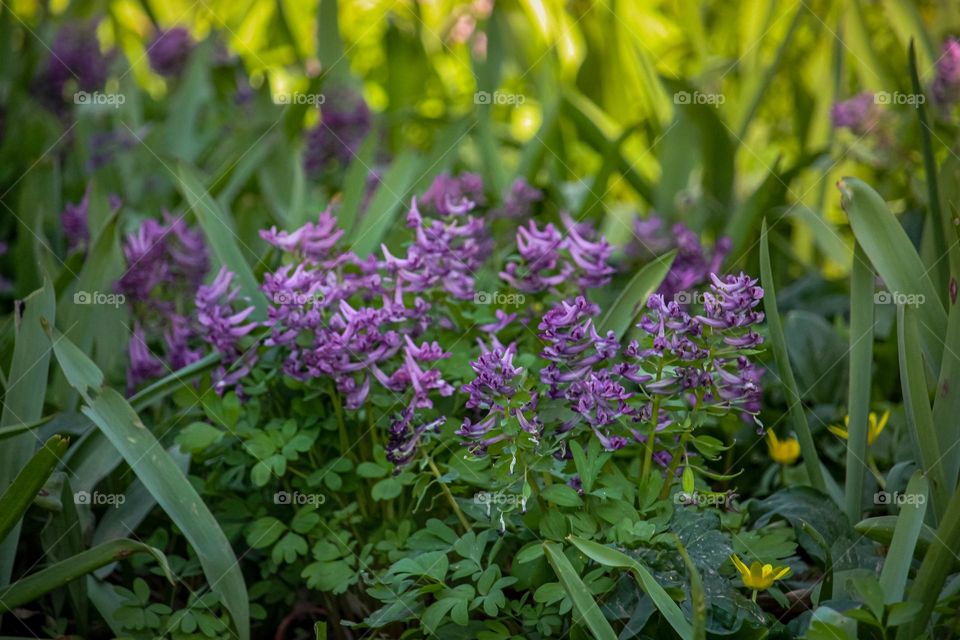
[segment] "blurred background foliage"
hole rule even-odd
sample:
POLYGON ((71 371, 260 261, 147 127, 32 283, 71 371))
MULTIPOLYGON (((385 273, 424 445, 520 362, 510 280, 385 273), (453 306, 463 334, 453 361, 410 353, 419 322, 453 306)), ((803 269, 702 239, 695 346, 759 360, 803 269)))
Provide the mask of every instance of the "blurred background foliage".
MULTIPOLYGON (((929 83, 943 38, 960 23, 957 2, 912 0, 633 2, 620 0, 394 1, 360 0, 127 0, 44 3, 18 0, 0 8, 11 37, 6 64, 30 63, 17 49, 44 52, 58 24, 75 19, 97 19, 103 50, 119 47, 132 70, 113 82, 136 82, 156 102, 179 88, 150 70, 145 49, 156 29, 186 25, 198 40, 209 36, 240 58, 253 90, 279 95, 314 89, 330 82, 353 84, 381 117, 390 153, 409 148, 429 149, 456 122, 468 123, 457 152, 465 167, 483 167, 495 186, 505 187, 508 171, 527 175, 543 184, 562 185, 569 204, 587 207, 602 199, 610 215, 604 224, 611 240, 627 241, 636 211, 654 210, 669 219, 681 219, 707 235, 734 235, 734 261, 754 254, 760 217, 766 215, 789 224, 771 225, 785 235, 798 263, 833 278, 845 275, 850 261, 850 244, 838 198, 826 196, 840 175, 855 174, 880 187, 898 213, 910 209, 912 196, 923 190, 903 176, 887 176, 883 157, 864 138, 838 136, 830 126, 830 105, 863 91, 908 91, 906 43, 917 40, 921 80, 929 83), (499 90, 523 102, 477 106, 476 92, 499 90), (712 104, 678 104, 678 91, 715 97, 712 104)), ((319 117, 314 109, 278 112, 292 141, 319 117)), ((125 127, 137 132, 137 110, 123 115, 125 127)), ((189 100, 204 102, 198 79, 189 100)), ((50 144, 25 145, 39 156, 50 144)), ((51 126, 49 144, 60 133, 51 126)), ((901 126, 917 128, 914 117, 901 126)))

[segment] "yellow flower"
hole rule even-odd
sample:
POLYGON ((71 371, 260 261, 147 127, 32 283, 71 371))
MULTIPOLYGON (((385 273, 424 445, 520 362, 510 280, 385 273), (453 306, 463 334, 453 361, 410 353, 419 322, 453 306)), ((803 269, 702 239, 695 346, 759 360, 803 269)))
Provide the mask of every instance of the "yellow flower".
POLYGON ((767 432, 769 455, 775 462, 786 465, 791 465, 800 457, 800 446, 798 440, 794 438, 788 438, 780 440, 771 428, 767 432))
POLYGON ((762 564, 755 561, 749 567, 736 555, 732 555, 731 559, 741 576, 743 582, 746 587, 756 591, 769 589, 776 581, 781 579, 787 575, 790 571, 789 567, 775 567, 770 564, 762 564))
MULTIPOLYGON (((890 413, 888 409, 878 420, 876 413, 870 411, 868 419, 868 445, 872 445, 882 432, 887 424, 890 413)), ((845 417, 843 427, 831 425, 827 428, 833 433, 844 440, 848 439, 849 415, 845 417)))

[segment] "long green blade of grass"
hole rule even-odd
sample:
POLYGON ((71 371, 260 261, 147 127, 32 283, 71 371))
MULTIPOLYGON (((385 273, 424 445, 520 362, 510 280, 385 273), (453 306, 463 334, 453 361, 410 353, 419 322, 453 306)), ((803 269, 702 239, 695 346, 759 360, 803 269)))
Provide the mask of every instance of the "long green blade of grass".
POLYGON ((363 259, 380 247, 381 242, 392 228, 398 213, 402 207, 409 204, 412 195, 411 188, 417 179, 422 165, 422 158, 414 152, 408 151, 396 157, 374 194, 363 217, 353 227, 353 231, 347 239, 350 243, 353 251, 363 259))
POLYGON ((28 603, 53 590, 63 586, 103 566, 137 553, 146 553, 152 555, 158 562, 168 580, 173 583, 174 579, 164 554, 159 550, 137 541, 124 539, 112 541, 85 551, 70 558, 54 564, 9 585, 0 592, 0 613, 6 612, 28 603))
POLYGON ((880 584, 883 590, 886 604, 891 604, 902 600, 914 554, 923 524, 929 487, 928 482, 921 472, 916 471, 906 487, 907 499, 900 510, 899 516, 880 576, 880 584))
POLYGON ((692 638, 693 630, 680 608, 676 603, 656 580, 649 570, 633 558, 615 549, 581 538, 570 536, 569 541, 589 558, 604 566, 627 569, 633 573, 643 589, 650 597, 654 604, 677 634, 682 638, 692 638))
POLYGON ((771 266, 766 221, 764 220, 761 230, 760 255, 761 280, 764 291, 764 308, 774 356, 788 402, 788 410, 799 441, 804 464, 813 487, 825 493, 827 489, 817 451, 809 426, 802 401, 790 362, 782 323, 778 310, 771 266))
POLYGON ((69 441, 59 436, 53 436, 33 455, 0 498, 0 539, 4 538, 22 518, 27 509, 56 467, 67 448, 69 441))
POLYGON ((923 636, 926 626, 948 574, 952 572, 956 556, 955 551, 960 545, 960 491, 956 491, 952 496, 936 533, 934 540, 925 556, 909 591, 908 600, 920 603, 922 607, 917 615, 907 624, 900 627, 896 636, 897 640, 912 640, 923 636))
MULTIPOLYGON (((43 288, 33 293, 24 301, 25 307, 16 335, 12 360, 7 375, 8 384, 4 398, 0 426, 10 426, 33 423, 41 418, 46 391, 51 350, 41 324, 41 319, 53 324, 55 316, 55 301, 53 288, 49 281, 45 281, 43 288)), ((6 490, 35 450, 37 439, 34 434, 26 432, 6 440, 0 448, 0 490, 6 490)), ((10 579, 19 538, 19 523, 17 523, 0 545, 0 586, 6 585, 10 579)))
POLYGON ((705 589, 700 574, 678 536, 673 541, 689 573, 693 618, 692 640, 706 640, 707 609, 705 589))
POLYGON ((235 274, 242 296, 248 298, 256 310, 251 317, 261 320, 266 318, 266 300, 249 265, 244 258, 238 243, 237 233, 231 217, 204 188, 195 169, 184 163, 180 163, 177 172, 177 185, 186 201, 195 214, 207 240, 218 260, 235 274))
POLYGON ((249 640, 249 605, 245 583, 237 560, 228 540, 214 517, 177 465, 139 418, 136 412, 120 394, 109 388, 102 388, 103 376, 94 363, 64 336, 54 336, 54 352, 71 385, 79 392, 86 404, 82 411, 105 435, 126 461, 160 506, 182 532, 197 554, 211 590, 216 593, 230 613, 241 640, 249 640))
POLYGON ((912 296, 920 303, 917 308, 922 340, 922 347, 935 374, 940 374, 943 348, 942 336, 946 334, 947 318, 945 310, 920 258, 905 231, 879 194, 857 178, 844 178, 838 184, 842 196, 841 203, 847 214, 854 235, 893 296, 912 296))
POLYGON ((939 441, 934 425, 932 410, 929 404, 924 363, 921 354, 916 312, 914 308, 901 305, 898 309, 898 345, 901 382, 907 419, 918 462, 928 477, 935 521, 940 523, 952 488, 947 487, 942 453, 944 444, 939 441))
POLYGON ((851 277, 850 320, 850 353, 848 389, 848 407, 849 423, 847 447, 845 497, 847 515, 851 523, 859 521, 861 515, 864 479, 868 471, 866 462, 868 441, 868 426, 872 380, 872 370, 874 327, 874 272, 863 249, 857 244, 854 249, 851 277))
POLYGON ((553 542, 543 542, 544 551, 558 578, 571 600, 578 615, 574 617, 575 622, 583 622, 597 640, 616 640, 617 636, 610 624, 603 615, 600 608, 564 553, 561 545, 553 542))

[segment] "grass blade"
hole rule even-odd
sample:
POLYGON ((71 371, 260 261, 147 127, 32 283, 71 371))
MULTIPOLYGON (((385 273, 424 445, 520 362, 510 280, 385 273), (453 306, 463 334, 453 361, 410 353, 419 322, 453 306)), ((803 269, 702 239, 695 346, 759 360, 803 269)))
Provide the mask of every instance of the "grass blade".
POLYGON ((69 440, 57 435, 49 439, 40 450, 35 453, 0 497, 0 539, 4 539, 20 520, 57 465, 67 448, 69 440))
POLYGON ((165 556, 160 550, 139 542, 127 539, 112 541, 85 551, 70 558, 47 567, 6 587, 0 594, 0 613, 6 612, 30 602, 51 591, 67 584, 105 565, 130 556, 136 553, 148 553, 156 559, 170 582, 174 580, 165 556))
MULTIPOLYGON (((43 288, 33 293, 24 301, 25 309, 17 330, 12 359, 8 372, 8 385, 6 390, 0 426, 10 426, 34 422, 42 417, 43 404, 47 386, 50 357, 50 348, 43 331, 41 319, 53 324, 55 316, 55 301, 53 288, 49 281, 45 281, 43 288)), ((0 490, 6 490, 35 450, 37 439, 32 433, 23 433, 6 440, 0 450, 0 490)), ((0 586, 7 584, 10 580, 19 537, 19 522, 0 545, 0 586)))
POLYGON ((847 515, 851 523, 859 521, 861 516, 864 480, 868 470, 866 463, 868 440, 868 425, 871 389, 874 330, 874 272, 862 248, 855 244, 851 274, 850 321, 850 353, 848 399, 849 433, 847 444, 845 498, 847 515))
POLYGON ((677 634, 682 638, 691 638, 693 630, 680 608, 646 568, 636 560, 618 550, 584 539, 569 535, 570 542, 589 558, 604 566, 628 569, 633 573, 643 589, 650 597, 657 608, 677 634))
POLYGON ((337 217, 339 226, 349 235, 360 213, 361 206, 368 187, 368 181, 375 156, 378 135, 368 135, 353 158, 345 174, 344 180, 343 199, 337 217))
POLYGON ((251 268, 244 258, 237 243, 238 237, 231 218, 203 187, 195 169, 184 163, 180 163, 177 172, 177 185, 189 206, 193 211, 217 259, 236 275, 241 295, 249 299, 256 309, 252 317, 259 320, 266 319, 266 302, 251 268))
POLYGON ((601 610, 564 553, 561 545, 553 542, 543 542, 545 553, 558 578, 571 600, 580 620, 574 617, 575 622, 582 621, 590 630, 596 640, 616 640, 617 636, 610 624, 603 615, 601 610))
POLYGON ((672 250, 641 268, 626 286, 610 307, 600 323, 599 331, 603 334, 612 329, 618 338, 622 338, 629 329, 631 324, 646 303, 649 296, 657 290, 669 271, 676 256, 676 250, 672 250))
POLYGON ((416 153, 408 151, 400 154, 394 161, 384 176, 364 215, 354 227, 348 239, 354 252, 363 259, 379 248, 389 230, 393 228, 393 223, 400 208, 410 201, 411 188, 417 179, 421 165, 421 158, 416 153))
POLYGON ((950 489, 947 485, 941 453, 943 449, 934 426, 932 410, 928 400, 925 369, 920 349, 920 342, 917 324, 917 313, 914 308, 901 305, 898 309, 898 344, 901 380, 905 409, 917 460, 928 477, 935 521, 939 523, 946 508, 950 489))
POLYGON ((943 344, 941 336, 946 335, 947 317, 939 296, 925 271, 923 263, 905 231, 879 194, 857 178, 844 178, 838 184, 842 196, 841 203, 846 212, 855 237, 892 294, 900 295, 913 295, 923 303, 918 306, 918 320, 922 328, 923 350, 934 373, 938 375, 941 367, 943 344))
POLYGON ((911 622, 900 627, 896 636, 897 640, 912 640, 922 636, 948 574, 953 571, 956 548, 960 547, 960 491, 956 491, 952 496, 929 549, 914 580, 908 595, 908 601, 919 602, 922 606, 921 610, 911 622))
POLYGON ((812 437, 801 398, 789 359, 782 323, 778 310, 770 260, 767 226, 764 219, 761 231, 760 255, 761 281, 765 293, 763 298, 768 328, 775 359, 787 399, 789 413, 800 444, 803 460, 812 486, 822 492, 827 491, 816 447, 812 437))
POLYGON ((55 355, 70 383, 81 395, 86 403, 82 411, 100 430, 120 453, 146 488, 183 534, 196 552, 210 587, 218 596, 230 613, 241 640, 249 640, 249 604, 244 579, 230 544, 216 520, 175 462, 141 421, 136 412, 120 394, 110 388, 102 388, 102 374, 90 360, 65 337, 59 336, 54 343, 55 355))
POLYGON ((883 590, 886 604, 891 604, 902 600, 915 550, 921 531, 926 510, 926 500, 929 488, 928 482, 921 472, 916 471, 906 487, 906 496, 918 499, 905 501, 901 509, 880 576, 880 584, 883 590))
POLYGON ((693 626, 691 638, 695 640, 706 640, 706 617, 707 611, 705 591, 702 579, 697 569, 679 538, 675 537, 675 545, 682 558, 690 576, 690 584, 693 618, 693 626))

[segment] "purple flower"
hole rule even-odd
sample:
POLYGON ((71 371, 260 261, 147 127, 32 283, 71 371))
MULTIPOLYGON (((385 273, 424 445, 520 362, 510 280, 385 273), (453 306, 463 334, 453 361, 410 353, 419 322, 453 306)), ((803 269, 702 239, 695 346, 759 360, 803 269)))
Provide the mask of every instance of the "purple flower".
POLYGON ((421 292, 440 287, 459 299, 473 299, 475 292, 474 272, 480 268, 490 251, 490 242, 482 221, 478 217, 468 216, 443 220, 425 218, 420 214, 415 197, 407 218, 409 226, 415 229, 414 243, 409 247, 405 258, 394 257, 386 247, 382 246, 387 272, 394 276, 407 291, 421 292))
POLYGON ((128 345, 129 366, 127 373, 127 386, 128 394, 133 392, 141 383, 161 376, 165 370, 163 362, 152 353, 146 343, 146 339, 143 329, 139 324, 135 324, 128 345))
POLYGON ((149 300, 154 289, 168 278, 169 270, 165 239, 168 229, 155 219, 146 219, 136 231, 128 235, 123 245, 123 251, 127 265, 127 269, 118 281, 115 287, 118 291, 135 300, 145 301, 149 300))
POLYGON ((316 176, 322 173, 335 163, 345 165, 352 161, 360 145, 371 129, 371 115, 368 107, 361 97, 342 90, 335 90, 329 94, 322 108, 319 122, 306 136, 306 150, 304 154, 304 167, 308 175, 316 176))
POLYGON ((874 93, 865 92, 847 100, 834 103, 831 109, 831 120, 835 128, 846 128, 858 135, 865 135, 873 126, 876 122, 877 116, 874 93))
POLYGON ((542 230, 538 228, 535 221, 530 220, 527 226, 518 228, 516 239, 518 252, 523 262, 510 262, 500 274, 501 278, 516 290, 526 293, 535 293, 558 286, 567 281, 573 272, 573 267, 561 257, 560 251, 566 247, 565 241, 556 227, 548 222, 542 230))
POLYGON ((477 328, 486 333, 495 334, 507 327, 518 317, 518 313, 506 313, 500 309, 495 310, 496 321, 480 325, 477 328))
POLYGON ((287 252, 317 261, 325 259, 345 232, 337 227, 337 222, 328 209, 321 213, 317 223, 308 222, 294 232, 278 231, 274 225, 269 231, 261 230, 260 235, 266 242, 287 252))
POLYGON ((189 343, 194 334, 189 320, 184 316, 174 313, 169 320, 169 325, 163 335, 168 360, 172 369, 177 370, 195 362, 202 357, 201 352, 190 348, 189 343))
POLYGON ((169 77, 178 76, 184 69, 194 46, 194 42, 188 30, 182 27, 175 27, 168 30, 160 30, 146 48, 151 68, 158 74, 169 77))
POLYGON ((563 301, 546 313, 539 324, 540 337, 546 344, 540 356, 551 362, 541 370, 541 381, 550 387, 548 395, 552 398, 564 397, 563 389, 588 374, 596 366, 616 356, 620 346, 613 332, 609 331, 606 336, 600 336, 595 328, 591 317, 599 314, 599 307, 580 296, 572 302, 563 301))
POLYGON ((567 246, 571 258, 577 269, 577 282, 582 289, 597 288, 607 284, 615 270, 607 263, 614 249, 602 236, 597 240, 592 240, 593 230, 589 225, 576 222, 566 214, 562 214, 562 220, 567 230, 568 238, 567 246))
POLYGON ((61 215, 61 225, 67 238, 68 248, 72 251, 85 246, 89 240, 88 218, 90 190, 90 185, 88 185, 81 200, 76 204, 67 203, 61 215))
POLYGON ((421 199, 421 204, 443 216, 464 214, 469 212, 478 206, 482 206, 486 204, 482 179, 479 175, 472 173, 464 173, 454 178, 445 172, 436 177, 421 199))
POLYGON ((943 53, 936 65, 936 74, 932 86, 932 94, 934 102, 943 107, 947 107, 960 101, 960 41, 953 37, 949 37, 943 46, 943 53))
POLYGON ((502 205, 497 211, 497 215, 507 218, 517 219, 520 218, 526 218, 530 216, 532 205, 537 202, 543 200, 543 193, 538 189, 532 186, 523 178, 518 178, 512 185, 502 205))
POLYGON ((682 223, 677 223, 672 226, 669 233, 664 229, 663 220, 658 216, 652 215, 646 219, 638 219, 634 221, 634 240, 625 249, 626 255, 648 262, 672 249, 677 249, 677 254, 666 277, 657 292, 667 299, 675 299, 687 305, 692 298, 691 293, 694 288, 708 281, 710 274, 718 272, 731 247, 731 240, 725 237, 718 239, 711 252, 703 245, 698 235, 682 223))
MULTIPOLYGON (((240 346, 240 339, 248 334, 257 326, 257 322, 245 322, 254 309, 251 305, 240 311, 234 311, 232 304, 239 294, 239 288, 231 288, 233 273, 222 267, 212 284, 199 287, 196 297, 196 310, 200 336, 222 355, 220 371, 217 376, 216 387, 219 393, 224 387, 234 384, 248 373, 253 364, 251 356, 246 356, 240 346), (235 364, 240 364, 228 372, 226 368, 235 364)), ((254 350, 248 353, 255 354, 254 350)))
POLYGON ((496 407, 502 410, 504 401, 512 397, 516 391, 515 380, 522 372, 521 368, 514 367, 513 360, 516 348, 512 345, 506 348, 496 348, 481 355, 474 361, 469 364, 476 374, 476 379, 462 386, 462 390, 470 396, 466 403, 466 408, 492 409, 496 407))
POLYGON ((390 428, 388 443, 385 450, 386 458, 395 465, 398 469, 411 461, 416 453, 417 447, 424 434, 431 431, 438 432, 440 425, 444 422, 443 418, 415 427, 411 426, 415 415, 413 407, 407 407, 401 412, 400 417, 394 420, 390 428))
MULTIPOLYGON (((729 275, 722 279, 715 275, 711 275, 712 282, 710 292, 704 293, 704 307, 705 315, 697 316, 698 322, 719 329, 745 328, 763 321, 764 313, 755 309, 763 298, 763 289, 756 285, 758 281, 742 273, 737 276, 729 275)), ((732 346, 744 348, 755 346, 761 343, 761 337, 748 331, 746 335, 726 337, 725 341, 732 346)))
POLYGON ((54 105, 60 105, 64 98, 64 90, 68 82, 74 81, 78 91, 92 92, 101 89, 106 82, 108 70, 108 57, 101 52, 99 40, 96 33, 97 23, 94 21, 86 23, 77 22, 67 24, 60 29, 56 35, 45 67, 38 77, 39 89, 44 97, 54 105))

